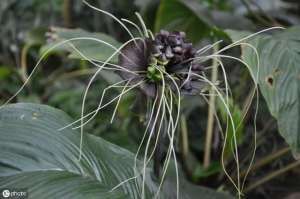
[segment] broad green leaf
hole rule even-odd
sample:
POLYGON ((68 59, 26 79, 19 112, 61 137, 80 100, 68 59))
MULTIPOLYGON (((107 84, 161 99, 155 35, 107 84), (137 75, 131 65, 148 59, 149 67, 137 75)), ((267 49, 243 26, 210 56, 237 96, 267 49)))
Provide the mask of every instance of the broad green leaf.
POLYGON ((0 177, 1 181, 0 187, 6 188, 7 189, 12 188, 10 189, 22 188, 26 188, 29 190, 26 190, 30 198, 49 198, 80 199, 82 198, 95 199, 99 198, 104 199, 121 199, 130 198, 120 191, 110 192, 110 190, 100 182, 93 180, 87 177, 70 172, 62 171, 48 170, 46 171, 42 171, 26 172, 14 175, 7 177, 0 177))
MULTIPOLYGON (((140 198, 139 192, 142 184, 129 181, 115 191, 110 192, 111 189, 122 181, 127 179, 133 177, 133 168, 134 154, 102 139, 85 133, 83 137, 82 159, 78 161, 80 137, 80 133, 69 129, 59 131, 57 130, 73 121, 66 114, 59 110, 47 106, 34 104, 20 103, 3 107, 0 112, 0 188, 27 188, 30 198, 77 198, 92 198, 131 199, 140 198)), ((211 189, 195 186, 193 188, 195 195, 183 190, 190 190, 190 186, 185 186, 181 183, 181 194, 183 199, 192 199, 202 194, 208 194, 206 199, 215 199, 232 198, 222 193, 217 193, 211 189)), ((157 184, 153 181, 149 174, 149 169, 147 169, 146 188, 146 198, 152 198, 157 189, 157 184)), ((161 198, 173 198, 175 184, 172 189, 166 185, 163 189, 161 194, 161 198)))
MULTIPOLYGON (((194 185, 189 182, 184 178, 183 173, 179 172, 180 184, 179 188, 180 192, 180 197, 178 198, 189 199, 235 199, 230 194, 222 192, 218 192, 208 188, 194 185)), ((176 185, 176 174, 174 165, 172 161, 170 162, 172 162, 169 167, 168 172, 168 177, 164 187, 166 192, 173 193, 170 197, 171 199, 176 198, 176 196, 172 190, 173 190, 176 185)), ((213 166, 216 170, 217 163, 215 166, 213 166)), ((214 168, 209 169, 212 171, 213 169, 214 168)))
MULTIPOLYGON (((92 33, 79 29, 52 28, 52 32, 49 33, 51 38, 55 41, 45 46, 41 49, 41 53, 43 53, 47 50, 52 47, 59 42, 65 41, 70 39, 79 38, 71 41, 57 48, 57 50, 66 50, 70 52, 70 57, 78 59, 84 59, 74 48, 69 45, 72 44, 85 56, 90 59, 101 61, 106 61, 116 50, 108 45, 95 40, 101 40, 108 43, 116 48, 120 48, 121 44, 111 37, 103 33, 92 33)), ((117 63, 117 56, 113 56, 115 57, 109 62, 117 63)))
MULTIPOLYGON (((268 105, 270 112, 277 120, 280 134, 284 137, 286 141, 290 146, 296 156, 300 154, 300 86, 299 82, 300 74, 300 26, 280 31, 273 35, 259 35, 245 41, 253 45, 256 49, 259 55, 259 68, 258 66, 255 51, 246 46, 242 46, 242 58, 251 68, 253 78, 258 82, 261 91, 268 105), (258 73, 258 80, 256 77, 258 73)), ((228 31, 233 40, 235 41, 251 33, 249 33, 234 31, 228 31)))
MULTIPOLYGON (((78 161, 80 137, 80 133, 69 129, 58 131, 58 129, 63 127, 72 121, 69 117, 59 110, 46 106, 30 104, 18 104, 5 107, 0 110, 0 176, 0 187, 4 188, 10 181, 6 182, 4 179, 11 179, 16 184, 29 189, 29 194, 34 194, 38 191, 50 192, 59 191, 56 193, 62 197, 55 198, 63 198, 66 189, 73 189, 67 186, 75 186, 76 182, 72 183, 75 177, 79 179, 81 177, 81 181, 88 181, 92 185, 91 190, 97 184, 102 185, 98 188, 105 187, 108 191, 123 181, 134 176, 133 171, 133 166, 134 154, 117 146, 107 142, 100 138, 91 135, 85 134, 83 138, 82 159, 78 161), (35 172, 37 180, 42 180, 55 182, 50 171, 60 171, 56 175, 70 175, 71 181, 65 185, 65 189, 54 186, 39 184, 32 187, 22 177, 29 179, 27 172, 35 172), (20 175, 20 178, 10 177, 14 175, 20 175), (46 171, 49 171, 45 176, 42 173, 46 171), (49 173, 49 178, 46 177, 49 173), (36 189, 38 186, 40 190, 36 189)), ((140 187, 133 182, 135 181, 130 181, 119 189, 122 193, 128 195, 124 198, 139 198, 139 191, 140 187)), ((155 187, 149 175, 148 178, 147 195, 150 196, 155 187)), ((95 190, 94 198, 100 190, 95 190)))
POLYGON ((169 30, 179 30, 186 31, 188 37, 194 42, 198 41, 205 36, 209 36, 211 22, 205 17, 201 16, 202 12, 208 13, 200 6, 199 2, 192 2, 199 10, 196 15, 190 6, 191 4, 184 1, 178 0, 162 0, 159 7, 156 18, 155 31, 158 32, 162 28, 169 30))
POLYGON ((221 38, 228 37, 226 33, 220 28, 229 27, 235 29, 247 29, 251 28, 251 22, 250 22, 242 16, 232 13, 214 10, 210 10, 205 4, 207 3, 201 1, 195 0, 162 0, 159 7, 156 18, 155 30, 156 32, 163 28, 169 30, 185 31, 189 39, 194 43, 198 42, 205 37, 211 36, 221 38), (236 20, 237 17, 240 20, 236 20))

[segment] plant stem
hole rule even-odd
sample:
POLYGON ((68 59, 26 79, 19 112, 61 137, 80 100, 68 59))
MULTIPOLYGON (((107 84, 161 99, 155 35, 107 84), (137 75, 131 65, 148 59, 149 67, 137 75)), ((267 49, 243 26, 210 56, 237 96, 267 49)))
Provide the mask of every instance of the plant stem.
MULTIPOLYGON (((162 159, 161 154, 162 150, 161 152, 163 138, 161 134, 159 136, 158 131, 160 123, 158 122, 154 125, 155 131, 154 133, 157 134, 154 137, 158 136, 158 140, 156 148, 155 147, 153 162, 154 162, 153 166, 153 170, 154 174, 157 178, 158 179, 160 179, 160 170, 162 159)), ((157 93, 158 97, 157 99, 159 103, 160 101, 162 96, 160 95, 162 88, 158 87, 157 89, 158 91, 157 93)), ((154 115, 159 114, 162 118, 162 116, 158 111, 156 108, 154 111, 154 115)), ((159 116, 158 118, 160 118, 159 116)))
MULTIPOLYGON (((269 163, 270 163, 274 160, 284 155, 290 151, 290 148, 289 147, 285 147, 285 148, 279 150, 264 158, 263 158, 256 163, 255 163, 251 169, 252 172, 268 164, 269 163)), ((246 171, 242 171, 240 175, 241 175, 242 178, 246 173, 246 171)))
POLYGON ((181 139, 182 137, 181 141, 182 145, 181 144, 182 148, 182 156, 185 161, 188 155, 189 151, 188 134, 187 124, 185 115, 182 114, 181 119, 181 139))
POLYGON ((63 5, 63 11, 62 15, 63 13, 64 26, 68 28, 69 28, 73 27, 72 16, 73 12, 72 14, 73 7, 72 9, 73 0, 64 0, 63 5))
POLYGON ((24 83, 28 78, 27 71, 27 57, 28 51, 30 47, 29 45, 25 45, 22 49, 21 54, 21 76, 24 83))
POLYGON ((244 192, 248 192, 265 183, 278 176, 284 174, 284 173, 293 169, 300 166, 300 160, 297 161, 292 163, 283 168, 269 174, 264 177, 256 182, 252 184, 248 187, 246 188, 244 192))
MULTIPOLYGON (((210 94, 209 101, 208 117, 206 133, 206 137, 204 155, 204 162, 203 164, 204 168, 208 168, 210 166, 211 158, 211 149, 213 134, 214 121, 215 103, 216 98, 214 89, 212 88, 211 87, 209 94, 210 94)), ((211 80, 214 84, 217 80, 218 76, 218 63, 216 59, 213 60, 212 69, 211 80)), ((218 50, 218 46, 217 44, 214 48, 214 52, 217 52, 218 50)))

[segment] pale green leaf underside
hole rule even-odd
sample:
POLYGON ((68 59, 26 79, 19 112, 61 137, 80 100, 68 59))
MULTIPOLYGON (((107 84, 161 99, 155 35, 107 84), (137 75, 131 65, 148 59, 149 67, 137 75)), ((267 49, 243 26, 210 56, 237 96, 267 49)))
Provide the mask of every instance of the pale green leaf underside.
MULTIPOLYGON (((66 114, 59 110, 43 105, 21 103, 10 105, 0 109, 0 188, 28 188, 29 198, 67 198, 90 199, 96 198, 127 199, 140 199, 139 193, 141 188, 141 183, 136 184, 132 180, 113 192, 109 192, 113 187, 123 180, 133 177, 133 166, 134 154, 102 139, 85 133, 83 139, 82 160, 78 162, 80 136, 79 132, 68 129, 60 131, 56 130, 68 124, 73 121, 66 114)), ((216 192, 207 188, 189 185, 181 179, 180 192, 181 198, 186 199, 194 199, 203 194, 203 199, 218 199, 231 198, 231 196, 216 192)), ((146 188, 146 198, 153 198, 157 188, 157 184, 153 181, 149 174, 149 169, 147 169, 146 188)), ((174 198, 175 188, 174 179, 169 181, 163 189, 160 197, 165 199, 174 198)))
POLYGON ((34 172, 26 172, 14 175, 7 177, 0 177, 1 183, 0 187, 13 189, 20 188, 27 188, 29 198, 40 198, 55 199, 61 198, 68 199, 83 199, 81 198, 96 199, 100 198, 103 199, 121 199, 130 198, 123 193, 119 191, 110 192, 109 188, 98 182, 87 177, 83 177, 80 175, 64 171, 36 171, 34 172))
MULTIPOLYGON (((259 55, 260 61, 259 71, 258 71, 256 55, 253 50, 246 46, 242 46, 242 59, 251 67, 253 74, 257 74, 259 72, 258 80, 260 89, 268 105, 270 112, 277 120, 280 133, 291 147, 296 157, 300 151, 300 69, 300 27, 294 27, 289 29, 280 31, 273 35, 259 35, 245 41, 253 45, 257 50, 259 55)), ((250 33, 234 31, 227 31, 234 41, 235 41, 250 33)))
MULTIPOLYGON (((82 38, 82 39, 75 40, 69 42, 72 44, 86 57, 93 60, 106 61, 116 50, 111 47, 103 43, 96 41, 95 39, 104 41, 110 44, 116 48, 118 48, 122 45, 120 43, 110 36, 103 33, 93 33, 89 32, 79 29, 71 29, 57 28, 53 28, 53 33, 51 33, 52 37, 54 38, 54 42, 48 45, 43 47, 41 51, 42 53, 51 47, 59 42, 65 41, 74 38, 82 38), (86 38, 91 38, 90 40, 86 38)), ((84 57, 68 44, 59 47, 58 50, 66 50, 70 52, 69 57, 79 59, 84 59, 84 57)), ((110 62, 117 63, 118 61, 117 53, 110 62)))
MULTIPOLYGON (((133 177, 133 165, 134 155, 128 151, 94 136, 85 134, 83 138, 84 142, 82 151, 83 153, 82 160, 78 162, 80 137, 79 132, 68 129, 60 131, 56 130, 70 123, 72 120, 66 115, 62 111, 46 106, 30 104, 18 104, 5 107, 0 110, 0 183, 0 187, 5 187, 3 179, 16 174, 23 176, 29 172, 35 172, 37 180, 45 178, 40 171, 59 171, 64 173, 58 175, 71 175, 86 178, 93 184, 100 184, 99 188, 104 187, 109 190, 124 180, 133 177)), ((135 185, 134 180, 125 184, 120 190, 131 198, 139 198, 138 194, 140 188, 135 185)), ((147 183, 149 184, 148 189, 153 191, 154 185, 151 184, 150 176, 147 183)), ((16 179, 16 184, 24 185, 28 182, 16 179)), ((35 187, 28 186, 30 192, 35 191, 35 187)), ((9 178, 14 179, 14 177, 9 178)))

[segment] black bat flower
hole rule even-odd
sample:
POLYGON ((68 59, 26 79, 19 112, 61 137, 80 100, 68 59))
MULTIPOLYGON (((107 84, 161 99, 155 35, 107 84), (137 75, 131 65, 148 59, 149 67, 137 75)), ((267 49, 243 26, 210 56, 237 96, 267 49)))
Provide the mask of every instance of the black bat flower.
POLYGON ((169 79, 164 77, 161 72, 162 70, 165 74, 169 74, 174 79, 182 94, 198 94, 202 86, 200 82, 193 77, 192 73, 198 73, 204 70, 203 66, 194 62, 193 59, 196 55, 196 51, 192 44, 186 41, 186 36, 184 32, 170 32, 162 30, 157 34, 155 35, 154 39, 148 39, 132 41, 122 49, 119 58, 119 65, 130 71, 138 73, 138 75, 124 71, 120 72, 120 76, 124 79, 127 79, 133 82, 144 80, 140 87, 147 96, 155 97, 158 86, 161 85, 162 79, 165 78, 166 83, 173 89, 177 88, 169 79))

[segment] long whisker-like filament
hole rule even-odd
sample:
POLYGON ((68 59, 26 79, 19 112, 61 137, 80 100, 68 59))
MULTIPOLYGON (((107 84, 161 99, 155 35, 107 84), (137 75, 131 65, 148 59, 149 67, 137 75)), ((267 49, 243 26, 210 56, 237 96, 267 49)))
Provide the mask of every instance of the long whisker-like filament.
POLYGON ((161 96, 164 94, 165 90, 165 82, 163 77, 162 79, 162 88, 161 95, 158 90, 157 93, 158 96, 159 94, 159 104, 157 110, 156 108, 156 113, 152 127, 150 131, 148 140, 146 144, 145 152, 144 157, 143 171, 142 184, 142 199, 145 197, 145 187, 146 169, 147 155, 149 146, 150 144, 151 138, 153 134, 156 127, 157 121, 158 118, 160 113, 161 107, 163 104, 163 100, 161 96))
POLYGON ((252 71, 250 66, 244 61, 243 60, 232 56, 220 54, 212 54, 214 55, 210 55, 203 57, 198 57, 194 59, 203 59, 203 58, 205 59, 218 58, 218 57, 223 58, 227 58, 239 61, 240 62, 245 65, 248 69, 253 79, 255 79, 256 76, 253 75, 253 71, 252 71))
MULTIPOLYGON (((59 131, 63 130, 81 121, 81 120, 86 118, 94 114, 100 110, 108 106, 116 100, 118 99, 121 94, 119 94, 119 95, 115 97, 111 100, 105 104, 101 106, 98 106, 98 108, 86 114, 85 116, 81 117, 77 120, 57 130, 59 131)), ((142 81, 137 84, 132 86, 129 86, 130 88, 124 92, 129 92, 131 90, 135 88, 141 84, 142 84, 143 81, 142 81)), ((82 126, 76 126, 78 127, 74 127, 73 129, 77 129, 81 127, 82 126)), ((129 81, 127 80, 123 80, 122 82, 129 81)), ((83 124, 85 125, 88 121, 87 121, 83 124)), ((116 87, 120 87, 118 86, 113 86, 116 87)))
POLYGON ((196 54, 202 54, 208 51, 208 50, 213 48, 217 45, 218 45, 224 41, 222 40, 220 40, 212 44, 207 45, 200 49, 196 51, 196 54))
MULTIPOLYGON (((143 173, 143 171, 137 171, 137 159, 139 152, 140 151, 145 138, 148 130, 152 121, 152 119, 156 105, 157 102, 159 97, 158 96, 160 95, 156 95, 155 100, 154 100, 150 115, 147 126, 145 130, 144 135, 136 153, 134 160, 134 170, 135 176, 132 177, 125 180, 121 182, 110 190, 113 191, 129 181, 137 179, 139 176, 139 175, 143 173)), ((150 162, 150 158, 149 158, 146 164, 146 165, 150 162)))
MULTIPOLYGON (((99 103, 98 108, 82 117, 79 119, 75 121, 60 129, 58 130, 61 130, 69 127, 91 115, 92 115, 89 119, 82 124, 78 126, 73 127, 72 129, 76 129, 80 128, 88 123, 97 115, 100 110, 106 107, 112 103, 116 100, 120 98, 120 96, 125 94, 131 90, 132 90, 137 87, 141 85, 144 81, 143 80, 135 84, 130 86, 119 86, 115 85, 105 89, 105 91, 103 91, 100 102, 99 103), (106 92, 111 88, 118 88, 116 87, 126 88, 128 87, 128 89, 118 95, 104 105, 101 106, 102 102, 106 92)), ((128 80, 122 80, 121 83, 126 81, 130 81, 128 80)), ((119 83, 121 82, 117 82, 119 83)))
POLYGON ((174 122, 172 114, 172 103, 171 105, 172 99, 172 93, 171 95, 170 104, 169 106, 165 94, 164 97, 165 103, 168 111, 169 117, 169 121, 167 129, 167 134, 170 140, 170 142, 167 153, 166 158, 164 162, 163 169, 162 168, 163 173, 161 179, 161 181, 158 188, 155 198, 157 198, 159 195, 160 190, 162 186, 164 179, 165 178, 168 167, 170 161, 171 155, 174 150, 173 145, 171 141, 172 137, 170 133, 171 131, 171 134, 174 128, 174 122))
POLYGON ((141 37, 144 37, 144 35, 142 31, 138 25, 131 21, 127 19, 122 18, 121 20, 135 27, 139 33, 141 37))
POLYGON ((148 30, 144 22, 144 21, 141 16, 138 12, 135 12, 135 13, 141 24, 144 32, 145 37, 148 38, 149 38, 148 30))
POLYGON ((126 68, 116 64, 110 63, 106 63, 103 61, 95 60, 88 57, 81 52, 78 48, 73 45, 75 44, 70 43, 69 45, 85 60, 86 60, 95 66, 99 68, 105 69, 108 70, 113 70, 117 71, 119 70, 125 72, 130 73, 137 76, 139 71, 133 71, 129 70, 126 68), (104 67, 107 65, 114 66, 115 68, 104 67), (97 62, 101 63, 102 65, 97 64, 97 62))
MULTIPOLYGON (((221 124, 220 119, 218 115, 216 110, 212 111, 214 112, 214 116, 217 122, 219 130, 220 130, 222 138, 224 139, 225 136, 224 135, 223 129, 221 124)), ((203 96, 203 94, 200 94, 200 96, 204 99, 207 104, 209 104, 209 100, 205 97, 207 96, 203 96)), ((227 132, 228 126, 229 125, 226 125, 226 129, 225 132, 227 132)), ((217 94, 216 96, 218 96, 217 94)))
MULTIPOLYGON (((125 82, 129 82, 129 80, 124 80, 120 81, 116 83, 105 88, 102 93, 99 104, 98 103, 98 107, 93 115, 86 121, 81 125, 79 126, 71 128, 74 129, 80 128, 88 123, 98 114, 98 109, 99 111, 101 106, 102 108, 102 103, 105 95, 107 91, 111 89, 111 88, 115 88, 119 86, 118 85, 123 83, 125 82)), ((110 101, 111 102, 112 102, 116 100, 116 98, 115 98, 110 101)), ((124 87, 123 85, 124 90, 127 86, 127 83, 124 87)), ((120 95, 121 96, 122 92, 118 97, 118 99, 120 95)))
POLYGON ((155 38, 154 35, 150 29, 147 30, 152 40, 156 39, 155 38))
MULTIPOLYGON (((155 150, 155 148, 159 139, 158 139, 160 134, 158 133, 158 135, 156 139, 154 147, 151 154, 150 155, 148 159, 148 161, 149 163, 151 159, 154 154, 155 150)), ((165 110, 167 105, 166 102, 167 104, 165 93, 162 97, 164 101, 163 102, 163 114, 161 115, 165 116, 165 110)), ((162 121, 160 124, 159 130, 158 132, 160 132, 162 125, 162 121)), ((162 119, 165 119, 163 116, 162 119)), ((172 92, 171 89, 170 92, 172 92)), ((170 112, 169 113, 170 115, 170 112)))
POLYGON ((246 109, 243 116, 241 122, 238 124, 237 129, 243 121, 250 107, 252 101, 255 95, 255 91, 257 94, 256 107, 255 111, 254 122, 254 147, 252 156, 250 162, 243 180, 242 187, 242 191, 244 188, 245 182, 253 164, 256 152, 257 144, 257 133, 256 120, 258 112, 259 100, 258 83, 259 79, 260 64, 260 60, 258 52, 256 48, 252 45, 248 43, 241 43, 238 45, 243 45, 251 48, 255 54, 256 55, 257 65, 257 71, 256 75, 253 80, 255 85, 253 94, 250 96, 250 100, 249 105, 246 105, 246 109))
POLYGON ((153 103, 149 119, 148 118, 148 123, 146 127, 144 132, 143 137, 137 151, 135 156, 135 160, 134 163, 135 161, 134 167, 136 170, 136 164, 138 155, 140 151, 146 136, 148 130, 151 124, 153 116, 157 101, 159 97, 158 97, 159 95, 157 94, 153 103))
MULTIPOLYGON (((233 45, 231 45, 231 48, 237 46, 246 46, 251 48, 255 54, 256 55, 257 63, 257 72, 255 77, 249 65, 245 62, 238 58, 232 57, 233 56, 228 56, 220 55, 220 57, 230 58, 238 61, 245 65, 251 74, 252 77, 255 85, 255 89, 256 91, 256 89, 258 85, 258 78, 260 66, 259 56, 256 48, 252 45, 248 43, 246 43, 240 42, 242 43, 237 43, 233 45)), ((237 125, 237 129, 238 129, 240 125, 243 121, 247 113, 251 103, 249 103, 246 107, 245 111, 240 122, 241 123, 237 125)), ((251 96, 250 102, 251 102, 255 94, 255 91, 254 91, 252 95, 251 96)), ((214 59, 214 56, 218 56, 218 53, 211 55, 211 58, 214 59)), ((225 72, 224 68, 223 71, 225 72)), ((225 74, 224 77, 226 77, 225 74)), ((226 84, 226 81, 225 82, 226 84)))
MULTIPOLYGON (((143 170, 139 172, 137 170, 137 159, 140 151, 142 147, 146 137, 148 130, 149 129, 151 124, 153 125, 152 121, 153 116, 158 109, 156 109, 156 106, 160 107, 159 106, 158 104, 157 106, 157 102, 159 98, 159 95, 158 90, 155 98, 151 109, 149 118, 148 119, 147 125, 143 134, 143 136, 136 153, 135 155, 134 162, 134 172, 137 173, 137 176, 143 173, 143 170)), ((136 187, 137 185, 137 181, 135 181, 136 183, 136 187)), ((148 165, 148 162, 147 163, 148 165)))
POLYGON ((218 51, 218 52, 215 53, 218 54, 231 48, 237 44, 239 44, 241 42, 249 39, 255 37, 255 36, 260 34, 266 32, 273 30, 280 29, 286 29, 283 27, 273 27, 269 28, 256 32, 245 37, 238 40, 227 46, 226 46, 218 51))
MULTIPOLYGON (((158 67, 154 67, 161 73, 163 81, 164 81, 164 74, 169 78, 174 85, 176 89, 177 93, 177 96, 176 96, 178 100, 177 111, 175 122, 175 123, 173 126, 170 139, 170 145, 172 153, 173 153, 174 161, 176 176, 176 183, 177 191, 176 194, 178 199, 179 195, 179 179, 178 168, 176 159, 176 155, 174 147, 174 139, 176 128, 178 124, 180 113, 180 107, 181 95, 180 90, 176 82, 172 76, 166 72, 162 70, 158 67)), ((163 173, 163 174, 159 188, 159 191, 163 181, 165 174, 166 176, 166 168, 165 170, 163 173)), ((170 157, 166 159, 168 166, 169 161, 170 161, 170 157)), ((167 169, 167 166, 166 167, 167 169)))
POLYGON ((225 174, 235 187, 237 189, 239 198, 241 197, 240 180, 239 176, 240 176, 239 160, 237 144, 236 131, 235 125, 229 108, 225 101, 220 92, 215 86, 213 83, 212 83, 206 78, 205 77, 194 73, 195 76, 197 76, 205 81, 211 85, 213 89, 217 92, 219 96, 218 96, 225 107, 227 113, 230 119, 231 124, 233 128, 233 136, 235 152, 237 167, 237 177, 238 175, 237 181, 238 179, 237 186, 231 176, 229 175, 224 165, 225 165, 224 160, 224 155, 227 137, 227 131, 225 134, 225 140, 223 145, 222 154, 222 163, 223 169, 225 174))
MULTIPOLYGON (((108 63, 109 63, 111 59, 123 49, 129 43, 136 40, 136 38, 133 38, 123 44, 113 53, 112 54, 99 68, 91 78, 85 90, 82 102, 81 115, 82 118, 84 116, 85 104, 86 98, 90 87, 93 82, 97 76, 101 71, 103 66, 105 66, 107 62, 108 63)), ((82 119, 81 121, 81 126, 80 131, 81 135, 80 144, 80 149, 82 149, 82 145, 83 131, 83 125, 84 121, 82 119)), ((79 159, 80 161, 81 157, 82 151, 80 150, 79 159)))
MULTIPOLYGON (((228 115, 234 132, 233 134, 235 145, 235 152, 236 157, 238 157, 236 140, 236 130, 230 110, 225 100, 222 96, 222 95, 216 86, 210 81, 205 77, 195 73, 192 74, 207 82, 216 92, 217 92, 218 96, 223 104, 228 115)), ((238 177, 238 184, 237 186, 234 181, 228 173, 224 165, 225 165, 224 161, 223 157, 224 159, 225 146, 227 138, 227 131, 225 134, 225 139, 223 148, 222 153, 222 163, 223 169, 225 174, 228 178, 233 184, 238 191, 239 195, 241 194, 240 190, 240 181, 238 177)), ((239 169, 238 158, 237 159, 237 169, 238 175, 239 177, 239 169)))
POLYGON ((240 124, 239 123, 237 127, 238 129, 240 125, 244 120, 244 118, 246 117, 246 113, 247 114, 250 107, 252 101, 255 95, 255 89, 256 91, 258 86, 258 82, 260 67, 260 60, 258 52, 256 48, 252 45, 248 43, 241 43, 236 45, 239 45, 249 47, 252 49, 255 54, 257 63, 257 70, 256 75, 253 80, 254 84, 254 91, 252 95, 250 97, 250 102, 248 106, 247 104, 243 115, 240 124))
POLYGON ((187 74, 188 74, 184 81, 180 86, 181 89, 189 80, 191 75, 192 67, 192 63, 189 68, 189 70, 187 74))
MULTIPOLYGON (((127 32, 131 38, 132 39, 134 38, 133 34, 131 32, 124 23, 115 16, 112 14, 108 12, 94 6, 89 3, 85 0, 83 0, 83 4, 84 3, 89 7, 95 10, 107 15, 113 19, 121 25, 127 32)), ((136 46, 139 48, 135 40, 133 40, 136 46)))
POLYGON ((118 100, 112 115, 110 123, 111 122, 112 124, 113 121, 118 107, 122 97, 124 93, 126 88, 130 82, 132 80, 129 80, 126 84, 122 91, 120 96, 118 100))
MULTIPOLYGON (((222 61, 220 59, 216 58, 214 60, 218 63, 222 70, 225 84, 225 89, 226 99, 226 103, 229 104, 229 92, 232 98, 232 95, 229 85, 227 77, 227 74, 224 66, 222 61)), ((225 132, 227 132, 229 127, 229 123, 228 114, 226 114, 226 125, 225 132)), ((221 129, 222 135, 224 139, 224 134, 221 129)), ((216 117, 217 119, 218 121, 218 117, 216 117)), ((234 152, 233 155, 235 154, 234 152)), ((217 65, 216 67, 218 67, 217 65)), ((213 83, 215 83, 214 81, 213 83)))
POLYGON ((120 187, 124 184, 132 180, 134 180, 139 176, 134 176, 132 177, 127 179, 121 182, 117 185, 112 188, 109 192, 113 192, 114 191, 120 187))
POLYGON ((194 49, 192 45, 186 45, 192 48, 192 55, 185 55, 177 59, 173 53, 181 52, 185 49, 184 45, 179 42, 180 50, 174 50, 173 45, 165 44, 157 45, 158 36, 166 36, 162 33, 154 36, 150 29, 148 29, 142 17, 139 13, 135 13, 139 21, 138 25, 128 19, 120 19, 108 12, 94 6, 85 0, 82 2, 90 8, 110 17, 123 27, 129 35, 130 39, 119 47, 113 45, 100 39, 89 37, 78 37, 69 39, 62 41, 59 40, 42 55, 29 75, 15 94, 6 101, 0 108, 9 103, 24 89, 43 60, 51 51, 60 46, 67 44, 81 56, 85 60, 97 68, 90 78, 83 94, 81 105, 81 114, 79 119, 58 130, 62 130, 71 126, 74 130, 80 128, 79 160, 86 157, 83 152, 84 127, 98 115, 101 110, 111 104, 115 104, 110 121, 112 123, 117 114, 121 101, 128 92, 142 85, 151 81, 156 87, 156 94, 155 101, 151 97, 152 107, 148 107, 146 118, 149 119, 142 139, 135 155, 133 173, 134 176, 123 181, 110 190, 113 191, 129 181, 134 180, 137 186, 138 180, 142 180, 142 186, 138 186, 138 193, 141 199, 145 199, 146 191, 146 169, 156 151, 158 151, 160 139, 167 137, 168 146, 163 162, 158 166, 162 166, 162 175, 154 199, 159 198, 163 183, 167 175, 167 171, 173 158, 176 172, 176 189, 177 199, 179 198, 179 178, 176 151, 177 138, 176 140, 177 127, 180 119, 181 101, 181 91, 187 83, 195 77, 200 82, 208 83, 214 94, 199 93, 207 101, 206 96, 214 96, 218 97, 225 108, 226 116, 226 132, 224 133, 215 109, 213 113, 217 119, 220 130, 224 137, 224 141, 221 160, 223 169, 225 174, 238 192, 238 198, 241 199, 242 192, 248 175, 254 161, 257 145, 256 140, 256 123, 259 101, 259 95, 258 86, 260 65, 258 52, 256 48, 250 44, 243 42, 264 32, 276 29, 284 29, 281 27, 273 27, 252 34, 242 38, 220 49, 216 49, 213 54, 205 56, 209 50, 224 41, 221 40, 200 49, 194 54, 194 49), (223 58, 236 60, 246 66, 255 84, 253 94, 249 95, 250 100, 246 102, 245 108, 240 123, 236 125, 231 112, 231 104, 230 97, 233 98, 230 88, 226 71, 222 59, 223 58), (257 93, 257 98, 254 120, 254 149, 249 166, 241 183, 239 156, 239 149, 237 137, 237 130, 243 122, 255 96, 257 93), (86 114, 86 105, 89 92, 99 74, 102 70, 106 70, 124 72, 132 74, 132 78, 125 79, 108 86, 102 91, 100 101, 97 108, 86 114), (216 61, 216 67, 221 67, 225 84, 225 88, 218 88, 217 80, 210 81, 204 74, 197 74, 193 72, 192 67, 193 62, 198 62, 202 63, 211 60, 216 61), (95 60, 86 55, 76 47, 76 41, 81 41, 88 40, 98 42, 114 50, 105 60, 95 60), (236 57, 223 54, 228 50, 238 45, 250 47, 253 50, 257 58, 257 67, 256 74, 254 74, 255 70, 244 60, 236 57), (132 67, 111 63, 118 53, 133 64, 138 65, 132 60, 137 60, 138 63, 146 63, 144 67, 149 70, 149 74, 145 71, 133 71, 129 69, 132 67), (190 64, 187 75, 185 79, 176 72, 169 74, 163 66, 177 65, 178 60, 183 60, 181 64, 190 64), (232 162, 235 164, 237 172, 232 175, 237 175, 237 180, 230 176, 225 163, 225 151, 228 144, 231 148, 233 156, 232 162), (136 49, 127 56, 122 51, 127 45, 135 43, 135 47, 144 52, 140 57, 148 59, 142 62, 133 55, 136 49), (107 92, 118 87, 118 95, 108 99, 107 92), (141 164, 138 161, 138 156, 142 147, 146 147, 141 164), (155 70, 154 78, 150 80, 153 62, 155 70), (232 125, 232 139, 228 134, 229 125, 232 125), (135 28, 134 33, 140 35, 140 37, 135 37, 129 28, 135 28), (151 51, 151 47, 156 48, 157 53, 151 51), (174 60, 168 57, 172 52, 174 60), (141 49, 140 40, 145 45, 141 49), (154 61, 147 65, 150 59, 154 61), (158 70, 161 76, 156 76, 158 70), (156 77, 159 77, 159 83, 157 82, 156 77), (171 45, 171 53, 168 52, 171 45), (150 145, 155 141, 153 147, 150 145), (161 60, 168 60, 165 62, 161 60))
POLYGON ((242 189, 243 191, 244 187, 246 181, 249 173, 250 173, 252 166, 253 165, 256 153, 257 145, 257 128, 256 124, 258 111, 259 103, 259 93, 258 89, 256 89, 257 95, 256 105, 254 117, 254 142, 253 153, 251 158, 250 163, 245 174, 242 185, 242 189))
POLYGON ((0 110, 4 106, 11 102, 11 100, 15 98, 24 88, 28 83, 37 69, 38 67, 48 54, 55 49, 72 41, 85 40, 89 40, 98 42, 104 44, 113 49, 117 50, 117 48, 111 44, 102 40, 90 37, 74 37, 76 38, 71 38, 60 42, 55 44, 48 49, 46 51, 37 62, 35 66, 33 68, 31 72, 20 88, 16 91, 14 95, 8 99, 5 103, 0 106, 0 110))

